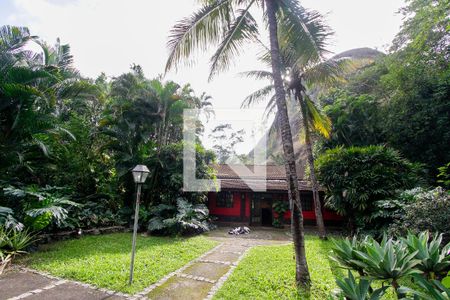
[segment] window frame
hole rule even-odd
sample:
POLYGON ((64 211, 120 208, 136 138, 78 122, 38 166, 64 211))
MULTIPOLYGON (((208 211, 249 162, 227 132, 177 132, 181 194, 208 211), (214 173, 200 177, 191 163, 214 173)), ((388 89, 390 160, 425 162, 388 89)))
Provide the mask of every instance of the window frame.
POLYGON ((217 193, 216 203, 216 207, 221 208, 233 208, 234 204, 233 193, 228 191, 222 191, 217 193))

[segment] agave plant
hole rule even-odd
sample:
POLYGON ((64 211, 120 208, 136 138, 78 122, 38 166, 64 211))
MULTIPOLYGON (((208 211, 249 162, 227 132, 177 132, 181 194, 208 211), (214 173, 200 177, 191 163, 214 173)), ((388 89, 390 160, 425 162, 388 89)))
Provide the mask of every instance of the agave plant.
POLYGON ((332 239, 333 247, 333 254, 329 257, 337 263, 340 267, 348 269, 357 271, 360 276, 364 276, 365 274, 364 269, 361 265, 360 257, 357 255, 357 251, 363 251, 365 244, 367 238, 361 241, 355 236, 352 240, 348 239, 332 239))
POLYGON ((400 293, 404 294, 409 293, 413 295, 414 300, 418 299, 425 300, 450 300, 450 289, 444 286, 441 282, 435 280, 427 281, 423 276, 413 275, 414 281, 420 288, 420 290, 417 290, 406 287, 399 288, 400 293))
POLYGON ((362 267, 367 274, 367 275, 375 279, 384 280, 389 280, 396 291, 399 294, 398 290, 399 286, 398 280, 403 277, 409 276, 414 274, 423 273, 415 267, 420 264, 420 260, 415 259, 418 251, 410 252, 401 240, 395 241, 391 238, 387 239, 385 235, 380 243, 371 238, 367 240, 363 251, 356 251, 356 254, 359 260, 354 262, 362 267))
POLYGON ((428 232, 422 232, 418 235, 409 233, 406 238, 401 239, 411 253, 416 253, 415 258, 421 261, 417 266, 428 278, 435 279, 436 275, 443 272, 449 268, 450 264, 450 243, 441 248, 442 238, 443 238, 442 234, 434 236, 431 240, 428 232))
POLYGON ((356 300, 376 300, 381 299, 385 292, 390 286, 385 286, 375 290, 375 291, 371 292, 371 281, 363 278, 360 278, 358 283, 353 275, 351 271, 348 271, 348 277, 343 279, 337 279, 336 283, 341 290, 343 295, 345 299, 356 300))

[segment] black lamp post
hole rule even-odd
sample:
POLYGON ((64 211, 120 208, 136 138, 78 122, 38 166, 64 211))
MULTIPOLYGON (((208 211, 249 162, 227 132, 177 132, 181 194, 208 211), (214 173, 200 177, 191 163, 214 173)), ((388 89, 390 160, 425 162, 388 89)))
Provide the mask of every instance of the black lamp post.
POLYGON ((149 169, 144 165, 137 165, 132 171, 133 177, 137 187, 136 196, 135 214, 134 221, 133 235, 132 244, 132 253, 131 257, 130 272, 129 283, 131 286, 132 280, 133 282, 134 262, 135 254, 136 240, 138 224, 139 210, 139 205, 142 185, 145 181, 149 173, 149 169))

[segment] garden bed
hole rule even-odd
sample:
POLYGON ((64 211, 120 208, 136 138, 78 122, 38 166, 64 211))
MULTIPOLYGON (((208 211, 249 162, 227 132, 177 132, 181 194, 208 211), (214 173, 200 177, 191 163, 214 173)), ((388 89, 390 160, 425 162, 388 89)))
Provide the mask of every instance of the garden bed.
MULTIPOLYGON (((215 296, 214 299, 314 299, 327 299, 336 289, 335 277, 344 277, 347 271, 339 268, 334 262, 330 261, 329 257, 331 250, 332 241, 326 241, 320 240, 317 236, 305 235, 307 258, 312 284, 310 294, 299 293, 295 284, 295 267, 294 254, 292 245, 262 246, 258 246, 250 250, 215 296)), ((382 299, 395 299, 392 294, 388 294, 382 299)))
POLYGON ((134 276, 134 281, 132 285, 128 285, 131 244, 131 233, 117 233, 112 234, 93 236, 86 236, 79 239, 63 241, 41 246, 39 251, 25 257, 22 262, 31 268, 49 273, 53 275, 87 283, 112 290, 124 292, 131 294, 140 291, 199 256, 218 244, 201 236, 189 238, 147 237, 138 236, 134 276))

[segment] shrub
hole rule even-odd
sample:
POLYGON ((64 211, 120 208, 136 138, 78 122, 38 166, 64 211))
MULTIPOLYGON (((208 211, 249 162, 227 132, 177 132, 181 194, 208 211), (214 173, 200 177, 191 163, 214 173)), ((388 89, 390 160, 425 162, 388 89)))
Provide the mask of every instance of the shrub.
POLYGON ((26 230, 8 229, 4 227, 0 227, 0 275, 8 264, 12 261, 13 257, 17 255, 26 253, 26 249, 34 242, 36 241, 35 236, 31 234, 26 230))
POLYGON ((450 162, 445 165, 441 167, 438 168, 439 174, 438 172, 437 179, 438 179, 437 182, 447 189, 450 189, 450 162))
POLYGON ((80 205, 72 201, 66 196, 64 188, 54 187, 48 186, 44 188, 33 185, 22 187, 16 187, 10 186, 3 189, 5 195, 15 199, 22 204, 21 206, 23 217, 23 223, 28 227, 36 231, 44 229, 54 222, 58 226, 62 226, 62 222, 67 218, 68 214, 66 207, 76 206, 80 205))
POLYGON ((209 212, 208 208, 203 204, 193 204, 182 198, 177 198, 177 206, 162 204, 160 204, 154 207, 151 211, 152 217, 149 222, 148 227, 148 231, 165 234, 187 234, 200 233, 211 230, 211 222, 210 224, 209 212))
POLYGON ((277 201, 273 203, 272 207, 274 211, 277 215, 275 219, 274 217, 273 223, 273 226, 278 228, 282 228, 284 225, 284 213, 289 209, 288 204, 287 202, 283 201, 277 201))
POLYGON ((393 198, 400 190, 414 187, 420 182, 419 171, 419 165, 414 164, 405 159, 396 151, 390 148, 382 146, 370 146, 366 147, 354 147, 346 148, 340 147, 326 151, 317 159, 316 164, 319 179, 322 185, 327 188, 326 206, 336 211, 340 214, 348 217, 350 229, 354 231, 360 229, 376 229, 380 222, 375 220, 380 209, 377 205, 377 201, 393 198))
POLYGON ((402 213, 398 214, 389 229, 390 234, 404 235, 409 231, 417 234, 421 231, 429 230, 429 231, 442 233, 444 242, 450 241, 450 196, 446 191, 439 187, 428 191, 420 188, 404 192, 408 197, 412 197, 414 200, 404 207, 402 213))

